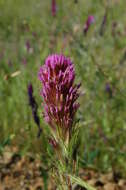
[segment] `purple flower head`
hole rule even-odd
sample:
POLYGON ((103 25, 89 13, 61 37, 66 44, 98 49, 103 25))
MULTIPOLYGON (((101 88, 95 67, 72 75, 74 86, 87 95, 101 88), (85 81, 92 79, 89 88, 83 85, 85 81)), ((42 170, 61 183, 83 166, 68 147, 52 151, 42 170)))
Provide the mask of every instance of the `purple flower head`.
POLYGON ((51 10, 52 12, 52 16, 56 16, 56 0, 52 0, 51 10))
POLYGON ((28 86, 28 93, 30 97, 33 93, 33 88, 31 83, 29 83, 28 86))
POLYGON ((68 129, 72 127, 74 117, 79 105, 76 101, 78 99, 79 95, 78 88, 79 90, 80 85, 74 85, 75 74, 74 67, 74 66, 71 60, 63 55, 54 54, 47 57, 46 61, 45 59, 45 64, 40 68, 39 75, 39 80, 41 81, 42 85, 42 89, 41 94, 43 98, 44 102, 43 107, 44 105, 44 117, 47 123, 51 125, 54 129, 56 125, 57 126, 63 129, 68 129))
POLYGON ((94 16, 90 15, 91 16, 88 16, 87 20, 84 26, 84 33, 86 34, 87 33, 89 29, 91 24, 95 22, 95 20, 94 16))
POLYGON ((31 106, 32 108, 34 106, 33 95, 33 88, 31 83, 29 83, 28 88, 28 93, 29 99, 29 103, 31 106))

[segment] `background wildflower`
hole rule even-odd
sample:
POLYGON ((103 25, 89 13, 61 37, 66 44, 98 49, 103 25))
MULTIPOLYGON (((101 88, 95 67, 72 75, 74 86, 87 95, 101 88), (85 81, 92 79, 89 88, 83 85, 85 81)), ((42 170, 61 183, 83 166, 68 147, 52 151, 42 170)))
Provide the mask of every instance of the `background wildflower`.
POLYGON ((29 52, 31 48, 31 45, 29 40, 27 40, 25 44, 27 52, 29 52))
POLYGON ((51 10, 52 12, 52 16, 56 16, 56 0, 52 0, 51 10))
POLYGON ((40 136, 41 131, 42 131, 40 127, 40 120, 37 113, 38 106, 36 102, 35 97, 33 95, 33 87, 31 83, 29 83, 28 86, 28 90, 29 104, 31 106, 32 110, 32 112, 34 120, 38 127, 39 131, 38 132, 38 136, 40 136))
POLYGON ((94 16, 90 15, 91 16, 88 16, 87 20, 84 26, 84 34, 88 34, 87 33, 89 29, 91 24, 94 23, 95 19, 94 16))
POLYGON ((106 22, 107 22, 107 16, 108 12, 106 11, 102 20, 102 21, 99 34, 102 36, 104 34, 106 22))

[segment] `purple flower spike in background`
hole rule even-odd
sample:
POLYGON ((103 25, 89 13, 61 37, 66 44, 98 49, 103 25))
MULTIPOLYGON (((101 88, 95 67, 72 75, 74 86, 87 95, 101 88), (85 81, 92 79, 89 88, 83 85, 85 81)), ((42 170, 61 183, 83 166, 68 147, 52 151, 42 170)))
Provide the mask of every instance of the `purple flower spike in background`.
POLYGON ((95 20, 94 16, 90 15, 89 17, 88 15, 88 18, 84 26, 84 34, 88 34, 87 33, 90 27, 90 25, 94 23, 95 21, 95 20))
POLYGON ((52 16, 56 16, 56 0, 52 0, 51 10, 52 12, 52 16))
POLYGON ((29 52, 31 47, 30 42, 31 41, 27 40, 25 45, 26 45, 27 52, 29 52))
POLYGON ((42 129, 41 131, 40 124, 40 120, 37 114, 38 106, 35 99, 33 95, 33 87, 31 83, 29 83, 28 88, 28 93, 29 101, 29 105, 30 105, 32 109, 32 113, 34 120, 37 125, 39 130, 38 133, 38 138, 40 136, 42 129))
POLYGON ((81 85, 74 85, 75 74, 74 67, 74 66, 71 60, 63 55, 54 54, 47 57, 47 58, 44 65, 40 68, 39 75, 39 80, 41 81, 42 85, 42 89, 41 94, 44 101, 44 117, 47 123, 50 124, 55 130, 56 126, 57 126, 65 132, 73 126, 73 122, 75 114, 80 104, 76 103, 77 98, 78 100, 79 94, 78 90, 80 86, 81 85))
POLYGON ((102 20, 102 21, 99 34, 102 36, 104 34, 106 22, 107 22, 107 13, 109 12, 106 11, 102 20))

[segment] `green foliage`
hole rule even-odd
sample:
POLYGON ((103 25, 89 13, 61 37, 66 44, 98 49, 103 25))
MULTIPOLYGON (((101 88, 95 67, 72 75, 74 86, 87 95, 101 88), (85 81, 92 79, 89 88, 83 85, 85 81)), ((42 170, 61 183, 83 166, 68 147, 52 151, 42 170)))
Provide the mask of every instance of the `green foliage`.
POLYGON ((82 187, 86 188, 88 190, 97 190, 95 188, 91 187, 91 186, 84 182, 85 181, 81 179, 81 178, 69 175, 69 176, 73 183, 75 183, 81 186, 82 187))
POLYGON ((4 150, 5 147, 11 144, 11 142, 13 139, 15 135, 13 134, 9 135, 5 140, 4 138, 3 142, 0 143, 0 154, 2 154, 4 150))
POLYGON ((77 80, 82 82, 82 94, 80 98, 80 109, 77 114, 77 118, 81 127, 81 131, 79 135, 79 144, 77 150, 84 166, 90 165, 94 166, 100 170, 106 171, 112 169, 119 170, 125 173, 126 169, 124 164, 126 157, 125 152, 126 126, 125 122, 126 104, 126 89, 125 91, 126 71, 125 49, 126 43, 126 33, 125 29, 126 17, 125 2, 121 0, 119 2, 109 1, 91 0, 78 0, 78 4, 74 4, 74 0, 68 1, 57 1, 57 14, 54 19, 51 15, 50 0, 45 1, 39 0, 35 1, 31 0, 23 1, 25 0, 0 0, 0 90, 0 140, 1 144, 0 147, 4 147, 3 144, 13 133, 14 135, 12 142, 20 147, 22 154, 31 150, 35 152, 42 152, 47 155, 47 148, 53 156, 52 151, 46 140, 43 143, 43 135, 37 140, 37 127, 33 119, 31 109, 28 102, 27 87, 28 83, 32 82, 34 90, 34 95, 39 106, 39 115, 41 119, 41 125, 43 129, 47 128, 43 120, 41 112, 42 112, 41 100, 39 94, 40 86, 37 77, 38 69, 48 54, 62 51, 66 55, 71 56, 76 66, 77 80), (95 24, 94 22, 85 37, 83 33, 83 26, 89 14, 94 15, 95 19, 95 24), (98 33, 107 7, 107 18, 103 36, 98 33), (108 82, 112 90, 112 98, 105 89, 108 82), (30 48, 28 51, 25 44, 28 40, 30 44, 30 48), (21 72, 13 78, 13 75, 17 71, 21 72), (116 21, 116 28, 112 27, 116 21))

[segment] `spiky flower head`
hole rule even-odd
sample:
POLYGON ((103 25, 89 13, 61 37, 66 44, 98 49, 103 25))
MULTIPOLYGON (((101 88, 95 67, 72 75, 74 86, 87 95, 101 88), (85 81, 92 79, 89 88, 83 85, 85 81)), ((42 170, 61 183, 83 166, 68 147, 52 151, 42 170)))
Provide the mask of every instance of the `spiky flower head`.
POLYGON ((54 128, 57 126, 62 130, 66 130, 71 128, 73 124, 73 120, 76 112, 80 104, 76 103, 77 98, 78 100, 79 94, 78 90, 80 86, 81 85, 74 85, 75 75, 74 66, 71 60, 63 55, 54 54, 49 56, 46 58, 45 63, 40 69, 39 74, 39 80, 41 81, 42 85, 42 89, 41 94, 43 98, 44 102, 43 107, 44 105, 44 117, 46 121, 49 124, 54 128))

